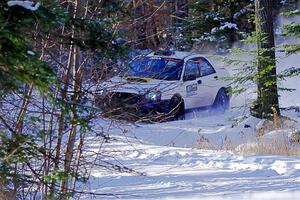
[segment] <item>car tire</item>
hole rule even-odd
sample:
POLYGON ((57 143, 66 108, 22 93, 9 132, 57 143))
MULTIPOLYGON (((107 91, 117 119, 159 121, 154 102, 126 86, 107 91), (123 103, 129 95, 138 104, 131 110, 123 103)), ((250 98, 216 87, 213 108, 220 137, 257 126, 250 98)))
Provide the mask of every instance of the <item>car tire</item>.
POLYGON ((176 96, 172 98, 169 105, 169 114, 172 120, 184 120, 185 118, 185 111, 184 102, 182 98, 176 96))
POLYGON ((215 111, 223 113, 228 109, 229 109, 230 103, 230 98, 227 93, 225 89, 220 89, 218 92, 214 102, 212 106, 213 111, 215 111))

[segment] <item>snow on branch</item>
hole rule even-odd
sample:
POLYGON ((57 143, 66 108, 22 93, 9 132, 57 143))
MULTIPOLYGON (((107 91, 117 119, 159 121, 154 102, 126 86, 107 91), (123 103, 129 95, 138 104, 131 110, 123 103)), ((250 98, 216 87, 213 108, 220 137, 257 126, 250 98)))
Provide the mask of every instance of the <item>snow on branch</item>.
POLYGON ((219 31, 222 31, 226 29, 230 29, 239 30, 238 25, 234 23, 229 22, 225 22, 220 24, 222 25, 219 27, 215 27, 211 30, 211 34, 212 32, 213 34, 219 31))
POLYGON ((32 11, 36 11, 39 8, 40 4, 41 3, 35 3, 31 1, 26 0, 24 1, 19 0, 15 0, 13 1, 8 1, 7 4, 9 7, 14 6, 20 6, 24 8, 32 11))
POLYGON ((232 16, 234 17, 232 18, 236 19, 240 17, 240 16, 244 14, 250 10, 254 7, 254 4, 250 3, 252 4, 250 4, 243 8, 232 16))
POLYGON ((222 30, 227 29, 225 28, 232 29, 238 30, 238 28, 237 24, 229 22, 226 22, 218 29, 222 30))

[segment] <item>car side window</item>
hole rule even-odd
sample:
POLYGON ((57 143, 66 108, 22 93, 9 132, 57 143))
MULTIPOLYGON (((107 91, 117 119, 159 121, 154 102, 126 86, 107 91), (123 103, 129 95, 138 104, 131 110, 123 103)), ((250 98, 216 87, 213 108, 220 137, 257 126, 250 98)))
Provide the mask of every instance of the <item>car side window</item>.
POLYGON ((187 77, 191 76, 195 76, 196 78, 200 77, 199 64, 198 62, 192 61, 188 61, 186 65, 184 75, 184 80, 187 77))
POLYGON ((200 70, 200 72, 201 76, 205 76, 213 74, 216 72, 215 70, 210 63, 206 60, 202 60, 202 62, 201 60, 199 64, 200 70))

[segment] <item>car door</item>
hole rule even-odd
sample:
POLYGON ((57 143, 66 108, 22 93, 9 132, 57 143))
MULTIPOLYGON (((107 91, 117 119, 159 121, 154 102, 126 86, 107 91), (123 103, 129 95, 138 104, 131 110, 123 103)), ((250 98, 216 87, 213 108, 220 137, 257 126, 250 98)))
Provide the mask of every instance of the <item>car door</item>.
POLYGON ((201 105, 204 106, 209 106, 213 104, 214 100, 219 88, 218 87, 218 83, 219 83, 217 74, 215 70, 211 64, 207 59, 203 58, 202 58, 198 60, 199 64, 200 75, 201 85, 201 89, 199 93, 200 97, 201 95, 200 99, 202 100, 201 105))
POLYGON ((191 109, 197 107, 199 107, 199 85, 198 80, 200 77, 200 72, 199 63, 196 62, 192 60, 188 60, 185 65, 185 68, 183 78, 183 83, 181 88, 182 90, 182 95, 184 96, 185 104, 185 108, 187 109, 191 109))

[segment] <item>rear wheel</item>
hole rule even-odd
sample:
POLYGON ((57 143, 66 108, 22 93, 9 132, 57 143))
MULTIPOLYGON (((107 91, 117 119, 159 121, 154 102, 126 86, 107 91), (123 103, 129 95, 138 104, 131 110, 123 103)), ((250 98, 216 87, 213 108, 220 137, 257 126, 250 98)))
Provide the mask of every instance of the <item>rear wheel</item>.
POLYGON ((173 97, 171 100, 169 107, 169 114, 171 118, 171 119, 176 120, 184 120, 185 118, 185 111, 184 102, 182 98, 178 97, 173 97))
POLYGON ((212 107, 214 111, 216 111, 224 113, 225 111, 225 110, 229 109, 230 101, 230 99, 226 91, 224 90, 226 89, 220 89, 216 97, 212 107))

